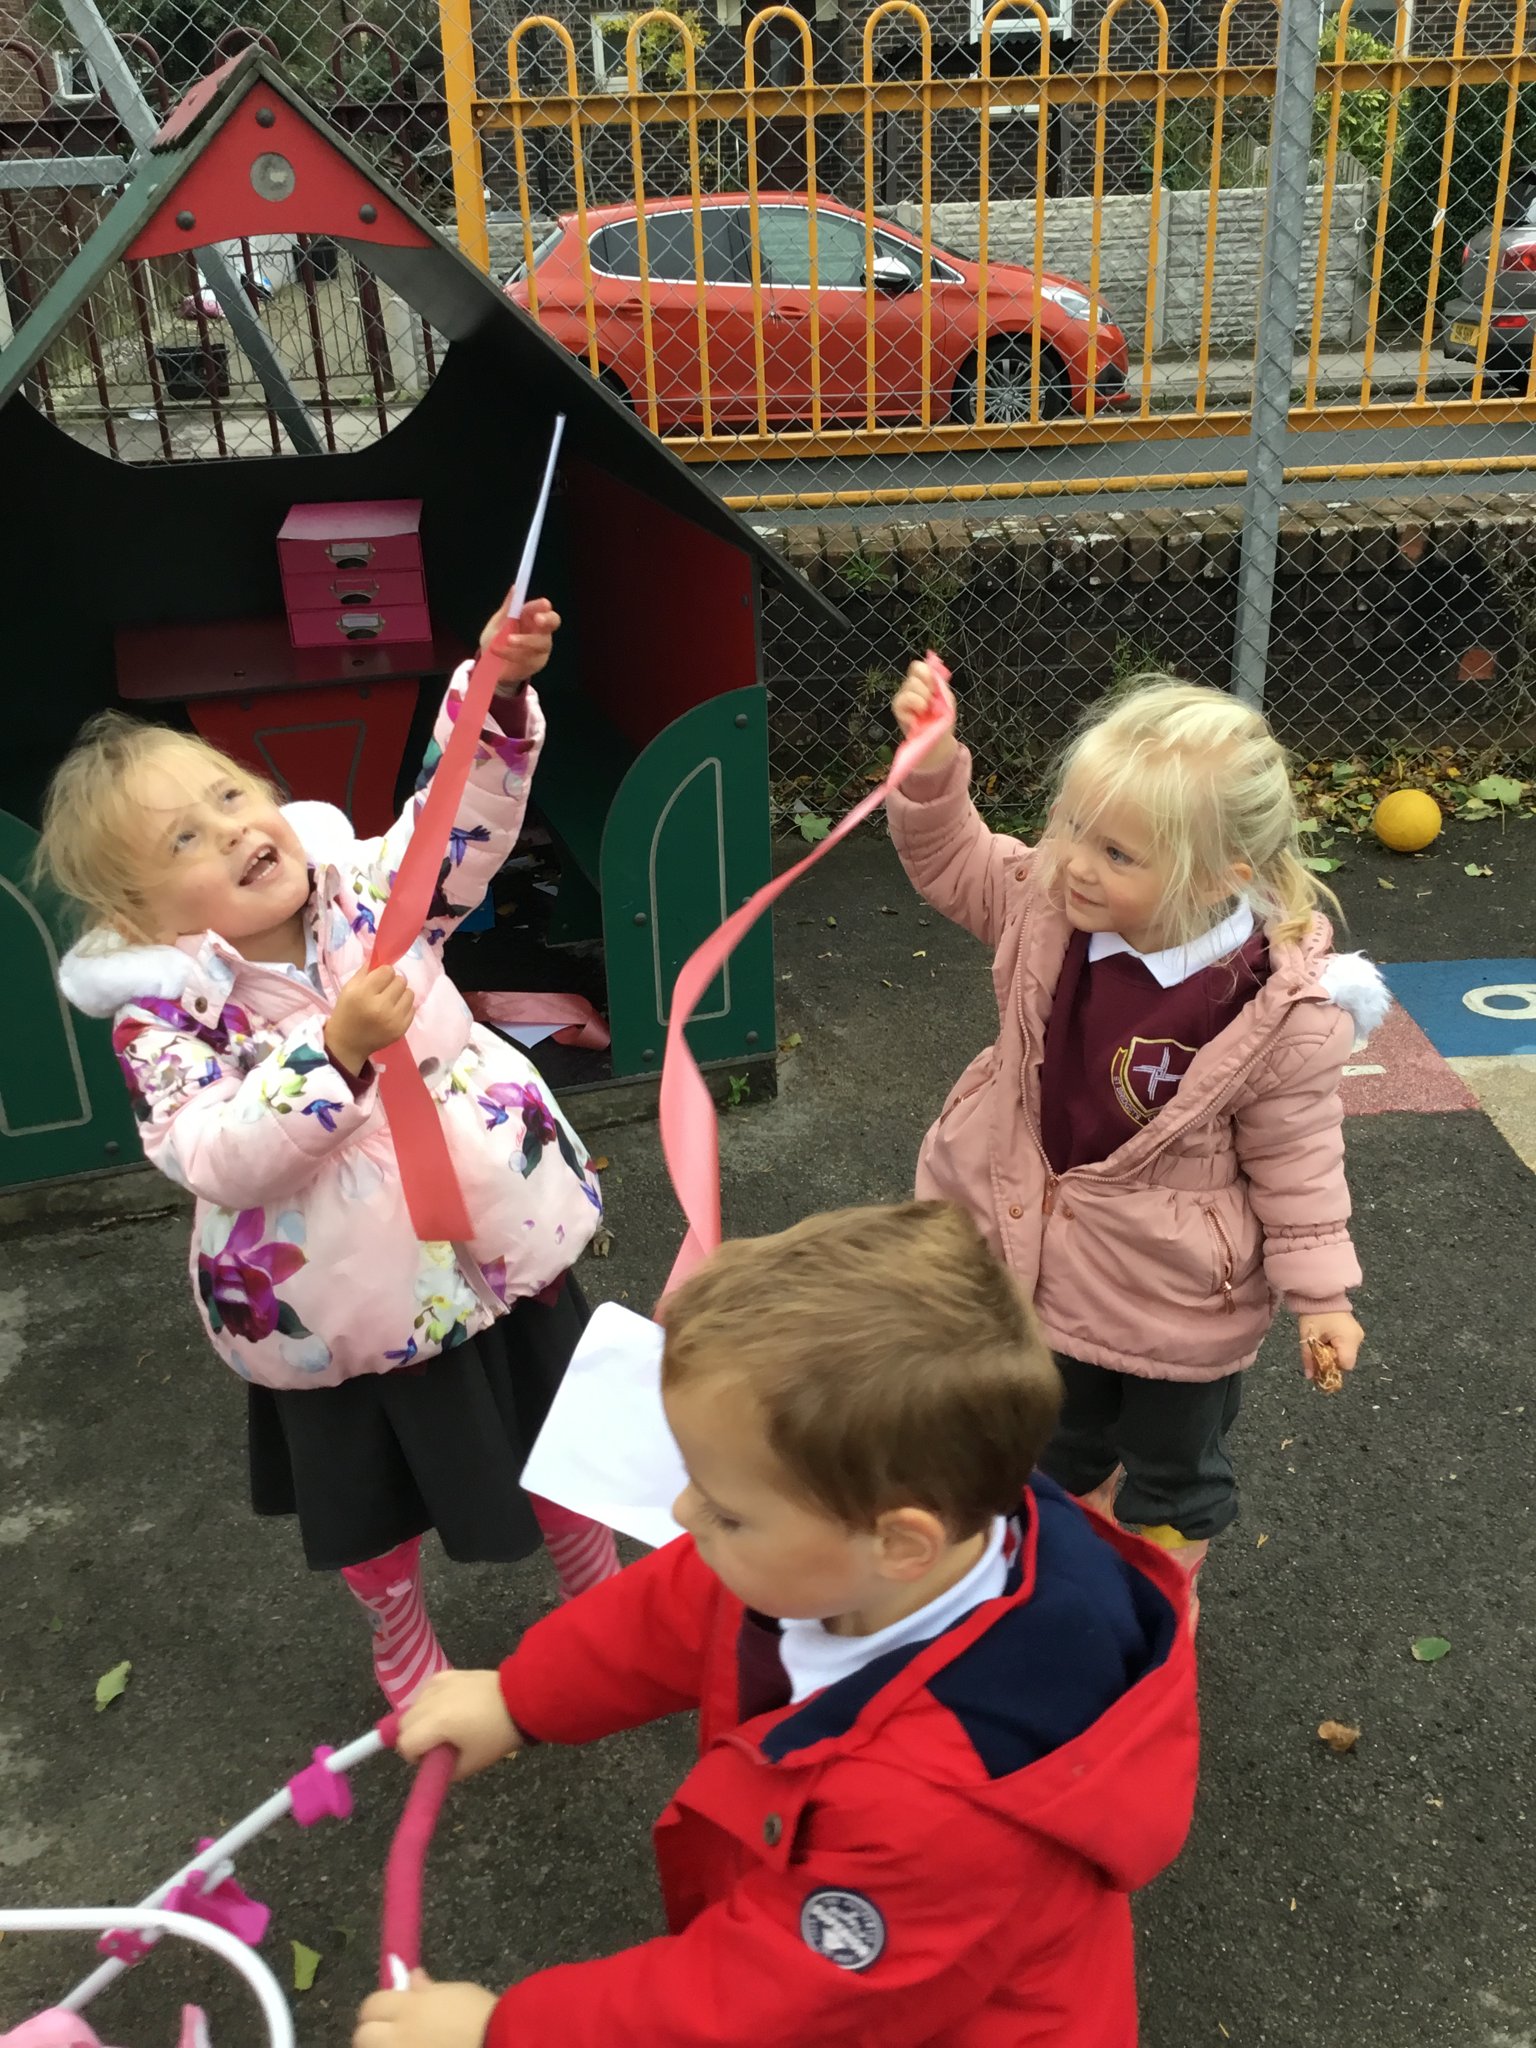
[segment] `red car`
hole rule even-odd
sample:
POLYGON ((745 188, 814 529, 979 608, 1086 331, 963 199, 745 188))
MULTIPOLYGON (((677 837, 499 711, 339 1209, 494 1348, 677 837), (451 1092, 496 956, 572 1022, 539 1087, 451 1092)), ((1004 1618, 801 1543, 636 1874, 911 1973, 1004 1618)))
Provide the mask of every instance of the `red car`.
MULTIPOLYGON (((991 263, 986 286, 986 418, 994 422, 1030 418, 1033 327, 1041 327, 1039 417, 1050 418, 1086 408, 1093 309, 1085 288, 1070 279, 1032 272, 1015 264, 991 263)), ((810 199, 804 194, 766 193, 758 201, 762 324, 762 381, 770 423, 808 422, 812 411, 810 199)), ((749 198, 737 193, 700 200, 709 391, 714 424, 742 427, 757 421, 757 377, 749 198)), ((693 206, 688 199, 651 201, 644 213, 658 429, 696 431, 704 424, 693 206)), ((858 420, 866 407, 866 230, 863 215, 828 198, 814 201, 820 330, 820 391, 824 418, 858 420)), ((648 410, 637 212, 633 206, 591 209, 586 216, 599 375, 644 416, 648 410)), ((874 230, 875 412, 883 423, 920 417, 923 386, 921 242, 907 230, 881 221, 874 230)), ((977 264, 935 247, 931 257, 930 416, 933 422, 974 420, 980 278, 977 264)), ((534 250, 538 319, 573 352, 586 358, 589 343, 580 237, 576 216, 567 216, 534 250)), ((1100 307, 1094 373, 1095 409, 1125 403, 1127 341, 1100 307)), ((518 304, 530 305, 525 267, 505 287, 518 304)))

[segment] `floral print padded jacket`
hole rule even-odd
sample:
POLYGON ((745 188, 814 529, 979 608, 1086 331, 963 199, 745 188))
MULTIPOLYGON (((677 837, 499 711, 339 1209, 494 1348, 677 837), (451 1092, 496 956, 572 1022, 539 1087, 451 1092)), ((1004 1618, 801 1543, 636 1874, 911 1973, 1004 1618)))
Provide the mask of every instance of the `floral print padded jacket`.
MULTIPOLYGON (((325 1385, 422 1361, 484 1329, 512 1299, 542 1293, 574 1263, 600 1220, 600 1194, 585 1149, 527 1059, 497 1034, 475 1023, 442 965, 442 942, 483 895, 517 839, 544 728, 535 692, 527 689, 507 720, 525 727, 516 737, 485 726, 427 927, 400 965, 418 1000, 409 1042, 438 1107, 475 1231, 467 1248, 416 1240, 371 1069, 354 1086, 327 1056, 323 1031, 341 985, 366 966, 373 934, 419 810, 420 792, 384 837, 359 842, 342 813, 315 803, 287 807, 315 878, 308 913, 313 982, 305 972, 249 962, 212 932, 169 946, 135 947, 96 933, 69 954, 59 976, 64 995, 89 1014, 114 1017, 114 1043, 132 1095, 147 1158, 197 1198, 190 1271, 202 1317, 217 1350, 242 1377, 277 1389, 325 1385)), ((449 686, 423 778, 428 780, 463 697, 464 671, 449 686)))

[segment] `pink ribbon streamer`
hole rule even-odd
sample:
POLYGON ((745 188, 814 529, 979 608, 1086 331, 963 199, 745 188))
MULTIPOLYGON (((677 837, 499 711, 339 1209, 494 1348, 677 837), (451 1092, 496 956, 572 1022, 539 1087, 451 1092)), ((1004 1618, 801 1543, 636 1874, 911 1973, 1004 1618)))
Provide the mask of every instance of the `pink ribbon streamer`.
MULTIPOLYGON (((451 833, 500 676, 497 659, 519 627, 510 617, 505 631, 475 659, 452 734, 432 777, 379 925, 370 965, 393 966, 407 953, 424 928, 451 833)), ((411 1054, 408 1037, 373 1057, 380 1076, 380 1091, 413 1227, 421 1241, 468 1242, 473 1230, 436 1106, 411 1054)))
POLYGON ((502 1027, 559 1025, 552 1035, 556 1043, 594 1050, 604 1050, 611 1044, 610 1028, 587 999, 570 992, 521 993, 483 991, 466 993, 464 999, 473 1018, 502 1027))
POLYGON ((803 875, 872 814, 921 765, 941 737, 953 728, 955 712, 948 669, 931 650, 925 658, 939 685, 928 715, 897 748, 887 779, 861 800, 806 857, 759 889, 702 944, 680 970, 674 986, 660 1090, 659 1123, 662 1146, 671 1181, 689 1226, 662 1297, 678 1286, 721 1241, 718 1118, 714 1102, 684 1035, 697 1005, 732 952, 765 911, 803 875))

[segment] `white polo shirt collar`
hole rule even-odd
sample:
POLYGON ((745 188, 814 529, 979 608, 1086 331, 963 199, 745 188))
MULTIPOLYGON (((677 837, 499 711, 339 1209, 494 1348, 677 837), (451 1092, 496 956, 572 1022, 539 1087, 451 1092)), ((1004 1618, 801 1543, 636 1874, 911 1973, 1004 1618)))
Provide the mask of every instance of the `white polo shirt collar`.
POLYGON ((1117 933, 1097 932, 1090 935, 1088 954, 1090 964, 1122 953, 1139 962, 1166 991, 1240 949, 1254 933, 1256 922, 1252 908, 1245 899, 1226 919, 1186 945, 1149 953, 1139 952, 1117 933))

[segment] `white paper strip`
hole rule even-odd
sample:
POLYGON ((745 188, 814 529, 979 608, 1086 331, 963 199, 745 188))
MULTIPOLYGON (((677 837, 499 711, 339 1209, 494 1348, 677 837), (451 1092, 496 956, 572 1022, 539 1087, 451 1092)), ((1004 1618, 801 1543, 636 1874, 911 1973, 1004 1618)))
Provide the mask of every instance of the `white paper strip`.
POLYGON ((550 448, 541 488, 517 572, 507 615, 512 620, 518 619, 527 600, 530 582, 546 512, 567 416, 562 413, 556 416, 550 448))
POLYGON ((523 1473, 525 1488, 657 1548, 683 1533, 669 1510, 688 1480, 682 1458, 667 1423, 660 1390, 663 1333, 660 1326, 618 1304, 599 1305, 575 1351, 523 1473))

